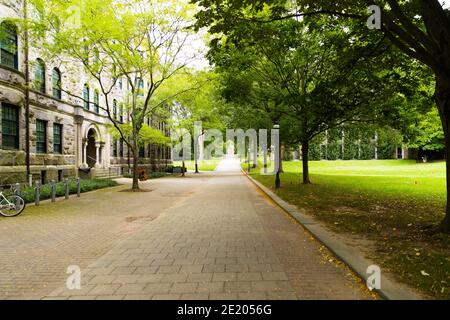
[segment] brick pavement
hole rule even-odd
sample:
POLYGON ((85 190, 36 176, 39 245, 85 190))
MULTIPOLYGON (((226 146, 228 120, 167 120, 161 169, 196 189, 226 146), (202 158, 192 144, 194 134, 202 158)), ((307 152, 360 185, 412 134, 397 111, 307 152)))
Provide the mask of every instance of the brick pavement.
POLYGON ((133 193, 119 192, 128 187, 124 186, 82 194, 81 198, 72 197, 68 200, 59 200, 55 203, 42 202, 40 207, 29 206, 21 216, 13 218, 0 218, 0 299, 30 299, 41 298, 60 286, 68 276, 66 272, 69 265, 76 264, 83 268, 94 262, 123 239, 129 237, 166 210, 194 192, 202 178, 198 181, 167 178, 145 182, 141 185, 154 191, 146 193, 133 193))
MULTIPOLYGON (((162 210, 160 215, 152 221, 146 221, 132 234, 125 236, 106 253, 82 269, 82 290, 68 290, 62 281, 60 287, 48 293, 45 299, 251 299, 371 299, 360 283, 345 267, 331 259, 325 249, 300 227, 291 221, 281 210, 266 199, 239 171, 239 164, 227 161, 221 164, 219 172, 213 176, 203 175, 177 179, 166 179, 159 187, 169 193, 172 183, 183 185, 192 193, 178 201, 173 200, 172 206, 162 210)), ((153 193, 149 193, 148 201, 141 203, 149 210, 155 203, 150 200, 153 193)), ((77 264, 76 258, 72 263, 77 264)))

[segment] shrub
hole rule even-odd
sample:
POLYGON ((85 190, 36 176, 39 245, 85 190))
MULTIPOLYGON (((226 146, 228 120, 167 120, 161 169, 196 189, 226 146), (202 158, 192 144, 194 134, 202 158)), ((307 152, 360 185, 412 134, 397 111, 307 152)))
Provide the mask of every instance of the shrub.
MULTIPOLYGON (((115 181, 111 180, 95 179, 90 180, 80 180, 80 189, 81 193, 104 188, 116 186, 119 184, 115 181)), ((26 187, 22 189, 21 194, 24 199, 26 203, 31 203, 35 201, 35 196, 34 187, 26 187)), ((51 188, 49 184, 41 185, 40 192, 40 200, 51 199, 51 188)), ((56 197, 60 197, 65 195, 65 189, 64 182, 60 182, 55 184, 56 190, 55 188, 56 197)), ((77 194, 77 184, 75 180, 69 180, 69 194, 77 194)), ((9 189, 5 194, 6 195, 13 192, 9 189)))

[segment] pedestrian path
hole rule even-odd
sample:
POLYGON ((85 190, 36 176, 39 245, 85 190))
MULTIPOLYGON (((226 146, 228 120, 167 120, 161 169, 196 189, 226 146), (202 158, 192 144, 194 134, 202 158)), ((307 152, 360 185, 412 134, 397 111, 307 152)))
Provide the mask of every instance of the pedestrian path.
MULTIPOLYGON (((186 178, 174 179, 177 183, 193 185, 198 178, 199 183, 189 196, 167 209, 154 220, 146 223, 136 232, 122 240, 110 250, 81 271, 82 285, 80 290, 68 290, 64 283, 47 295, 48 299, 347 299, 371 299, 358 279, 344 267, 329 256, 327 251, 299 226, 292 222, 283 211, 271 203, 240 171, 238 160, 228 159, 222 161, 215 172, 210 177, 191 175, 186 178)), ((152 207, 151 200, 141 204, 152 207)))

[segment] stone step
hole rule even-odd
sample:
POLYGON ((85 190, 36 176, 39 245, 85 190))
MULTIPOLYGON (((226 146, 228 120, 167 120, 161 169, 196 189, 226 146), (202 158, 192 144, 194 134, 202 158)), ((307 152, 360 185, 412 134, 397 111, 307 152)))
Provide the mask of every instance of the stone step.
POLYGON ((122 178, 122 176, 95 176, 95 179, 115 179, 122 178))
POLYGON ((95 170, 94 177, 97 179, 113 179, 122 177, 121 172, 120 174, 120 169, 116 168, 110 169, 100 168, 96 168, 95 170))

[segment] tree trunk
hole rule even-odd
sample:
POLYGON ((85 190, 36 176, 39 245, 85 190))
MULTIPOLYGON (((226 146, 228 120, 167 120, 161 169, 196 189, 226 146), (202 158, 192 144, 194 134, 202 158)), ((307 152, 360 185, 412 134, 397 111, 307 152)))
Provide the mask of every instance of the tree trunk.
POLYGON ((139 189, 139 166, 138 168, 139 160, 139 144, 137 140, 138 139, 134 139, 133 144, 133 176, 132 191, 138 191, 139 189))
POLYGON ((303 184, 309 184, 311 183, 309 175, 309 141, 304 141, 302 144, 302 155, 303 175, 303 184))
POLYGON ((186 176, 185 175, 185 170, 186 172, 185 166, 185 162, 183 159, 182 164, 182 177, 186 176))
POLYGON ((439 111, 442 123, 445 136, 445 140, 446 168, 446 179, 447 195, 446 214, 444 220, 440 223, 440 230, 446 233, 450 233, 450 165, 450 75, 444 77, 436 77, 436 101, 439 111))

